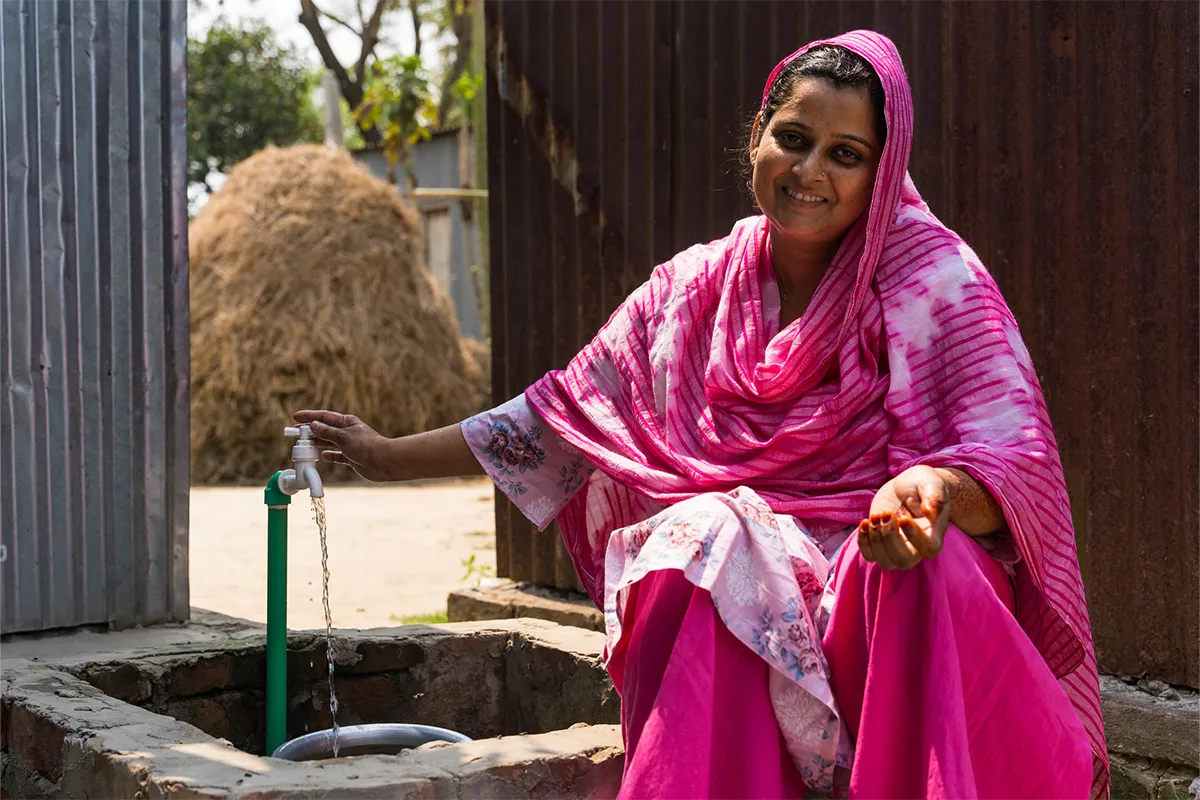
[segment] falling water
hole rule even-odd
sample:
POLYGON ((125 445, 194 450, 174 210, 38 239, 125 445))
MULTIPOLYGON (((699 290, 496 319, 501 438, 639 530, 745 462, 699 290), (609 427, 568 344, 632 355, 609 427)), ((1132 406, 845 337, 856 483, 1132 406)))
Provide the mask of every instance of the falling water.
POLYGON ((326 647, 328 670, 329 703, 331 715, 333 739, 332 753, 334 758, 338 758, 340 747, 340 734, 337 719, 338 703, 335 692, 334 677, 334 651, 332 635, 332 619, 329 598, 329 579, 325 505, 323 497, 312 497, 312 507, 315 520, 319 530, 322 564, 323 604, 326 623, 326 647))

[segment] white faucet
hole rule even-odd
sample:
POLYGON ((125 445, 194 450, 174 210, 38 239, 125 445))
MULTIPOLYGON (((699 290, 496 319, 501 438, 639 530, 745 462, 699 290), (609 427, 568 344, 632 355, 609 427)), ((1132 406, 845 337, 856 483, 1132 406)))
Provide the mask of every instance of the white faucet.
POLYGON ((278 480, 279 489, 290 496, 302 490, 307 489, 312 497, 323 497, 323 484, 315 464, 319 459, 319 450, 312 441, 310 427, 307 423, 295 427, 287 427, 284 432, 286 436, 298 438, 292 450, 292 459, 297 467, 282 471, 278 480))

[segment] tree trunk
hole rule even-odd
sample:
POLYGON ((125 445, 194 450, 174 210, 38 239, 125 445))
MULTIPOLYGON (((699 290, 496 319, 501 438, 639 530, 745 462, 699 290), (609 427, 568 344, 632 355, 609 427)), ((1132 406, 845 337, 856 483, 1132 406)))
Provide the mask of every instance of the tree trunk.
MULTIPOLYGON (((372 19, 373 31, 368 28, 364 33, 363 46, 355 76, 351 78, 332 50, 319 19, 319 11, 313 0, 300 0, 301 10, 299 21, 309 32, 325 66, 334 74, 342 94, 352 111, 358 108, 362 103, 365 78, 365 62, 376 44, 379 24, 375 16, 381 16, 386 0, 380 0, 372 19)), ((357 125, 365 141, 369 146, 378 146, 383 139, 374 126, 357 125)))
POLYGON ((415 43, 414 52, 416 56, 420 57, 422 53, 422 40, 421 31, 422 23, 420 11, 420 0, 409 0, 409 10, 414 33, 414 37, 415 43))
POLYGON ((412 195, 414 191, 418 186, 418 182, 413 163, 413 153, 411 144, 405 143, 400 152, 400 158, 403 164, 405 170, 408 187, 408 192, 414 208, 416 208, 416 199, 412 195))
MULTIPOLYGON (((453 86, 463 74, 470 61, 472 49, 472 32, 474 25, 474 6, 478 4, 478 0, 461 0, 461 4, 454 15, 452 27, 456 40, 454 60, 446 71, 442 82, 438 113, 438 120, 444 123, 454 101, 453 86)), ((460 0, 446 0, 453 4, 460 0)))

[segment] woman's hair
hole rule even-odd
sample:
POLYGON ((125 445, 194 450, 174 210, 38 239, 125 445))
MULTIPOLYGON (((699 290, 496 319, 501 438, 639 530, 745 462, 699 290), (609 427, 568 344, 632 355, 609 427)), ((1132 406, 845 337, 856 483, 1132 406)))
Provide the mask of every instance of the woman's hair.
POLYGON ((756 137, 752 144, 756 145, 764 127, 778 110, 790 100, 797 83, 802 78, 818 78, 826 80, 836 88, 856 90, 866 88, 875 113, 877 130, 882 140, 886 140, 886 124, 884 116, 884 90, 878 75, 868 61, 844 47, 833 45, 820 45, 809 50, 789 63, 776 77, 769 90, 765 102, 760 110, 761 116, 756 137))
POLYGON ((789 63, 776 77, 770 87, 762 108, 746 123, 740 156, 748 178, 752 169, 749 158, 750 150, 759 144, 765 128, 775 113, 790 100, 798 81, 803 78, 817 78, 825 80, 838 89, 866 89, 874 111, 877 130, 882 142, 886 141, 887 132, 884 111, 885 96, 882 84, 876 72, 868 61, 844 47, 836 45, 820 45, 809 50, 789 63))

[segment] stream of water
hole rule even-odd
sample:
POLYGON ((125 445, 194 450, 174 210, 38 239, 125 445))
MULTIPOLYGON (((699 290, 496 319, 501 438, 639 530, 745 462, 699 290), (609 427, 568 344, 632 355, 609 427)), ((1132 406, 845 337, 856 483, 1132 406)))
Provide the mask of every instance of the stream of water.
POLYGON ((312 497, 313 515, 319 530, 322 565, 322 595, 326 626, 326 648, 328 667, 329 704, 333 737, 332 753, 334 758, 338 758, 340 747, 340 733, 337 721, 338 703, 335 691, 334 674, 335 666, 332 633, 332 618, 329 597, 329 579, 325 505, 323 497, 312 497))

